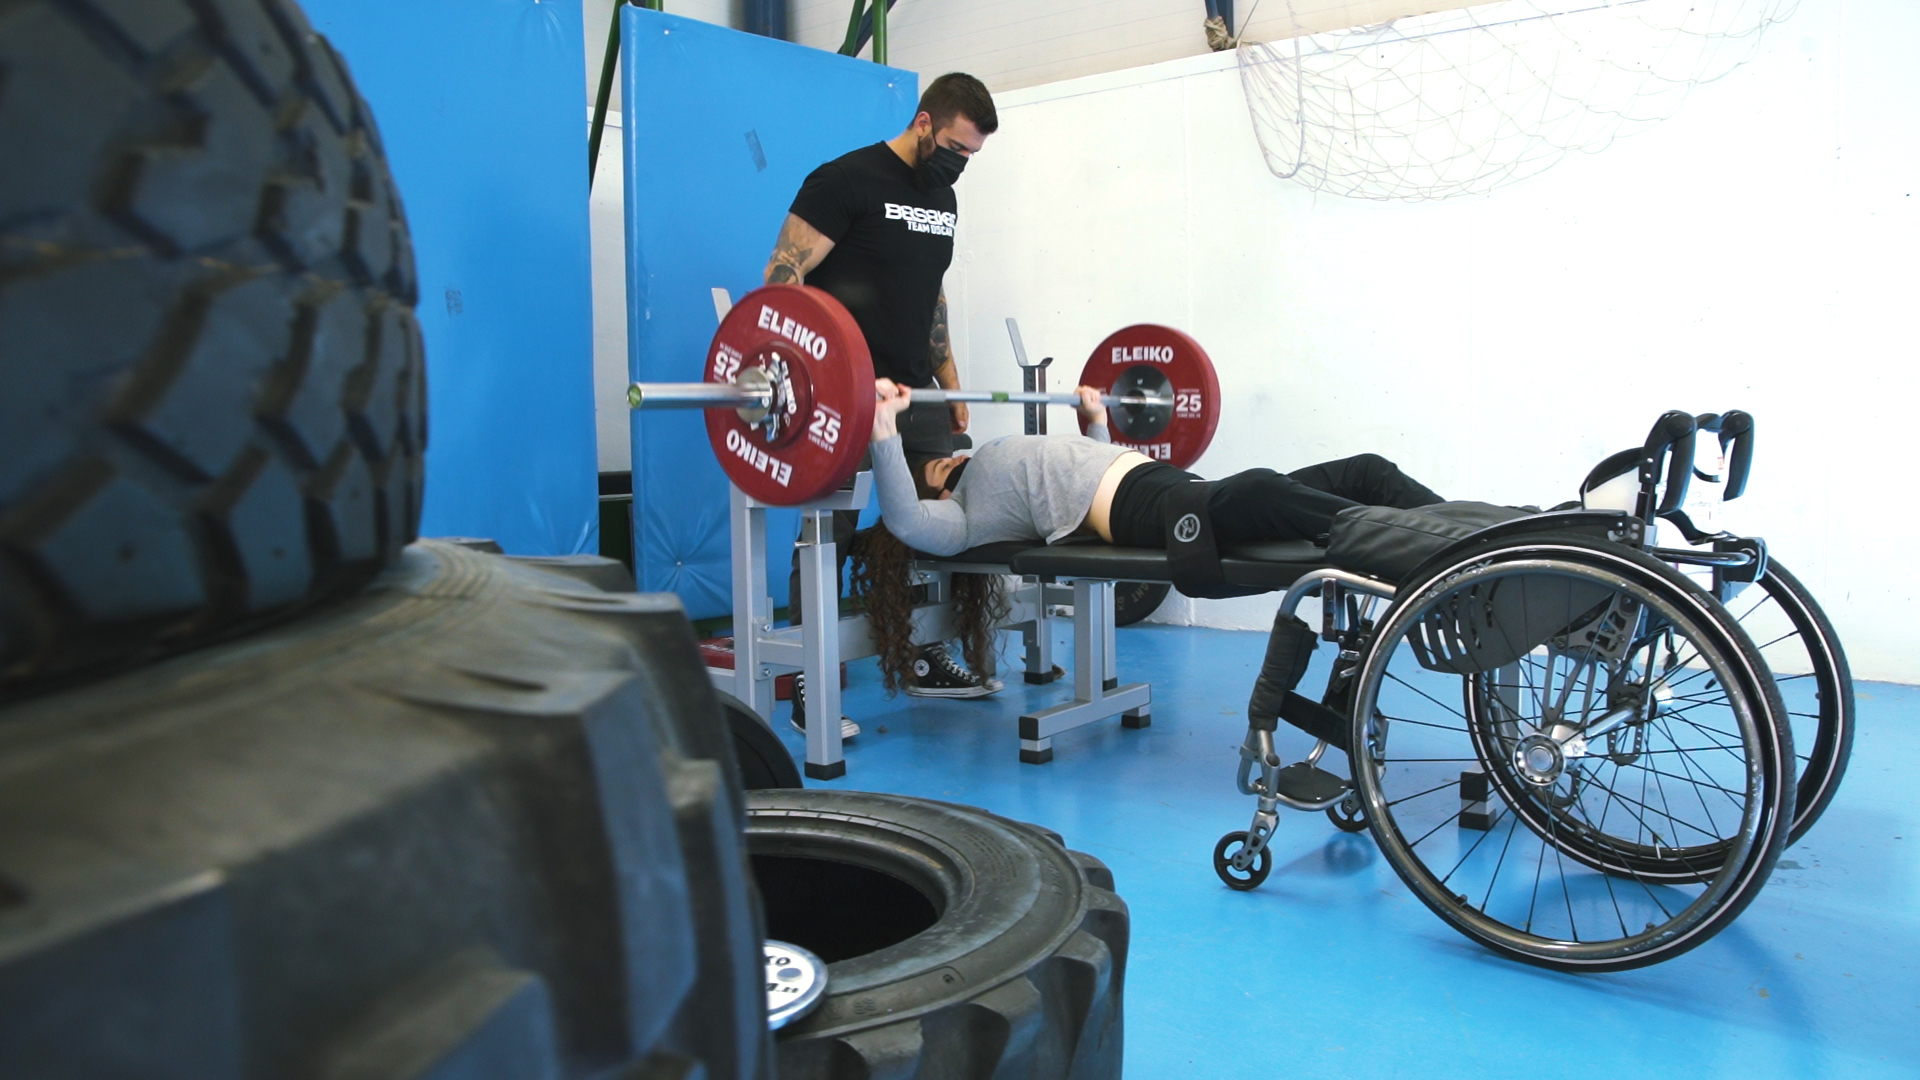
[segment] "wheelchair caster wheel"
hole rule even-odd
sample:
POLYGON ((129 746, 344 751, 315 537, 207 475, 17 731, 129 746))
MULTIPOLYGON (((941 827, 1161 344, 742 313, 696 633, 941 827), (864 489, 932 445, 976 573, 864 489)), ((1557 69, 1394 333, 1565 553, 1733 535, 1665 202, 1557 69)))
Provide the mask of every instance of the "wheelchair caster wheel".
POLYGON ((1346 797, 1332 807, 1328 807, 1325 812, 1330 821, 1339 829, 1348 833, 1360 833, 1368 830, 1367 820, 1356 793, 1349 793, 1346 797))
POLYGON ((1271 850, 1262 848, 1251 866, 1244 870, 1235 868, 1232 862, 1233 857, 1245 847, 1248 837, 1247 831, 1234 831, 1224 835, 1216 845, 1213 855, 1213 863, 1217 874, 1226 885, 1236 890, 1245 891, 1254 889, 1264 882, 1271 869, 1271 850))

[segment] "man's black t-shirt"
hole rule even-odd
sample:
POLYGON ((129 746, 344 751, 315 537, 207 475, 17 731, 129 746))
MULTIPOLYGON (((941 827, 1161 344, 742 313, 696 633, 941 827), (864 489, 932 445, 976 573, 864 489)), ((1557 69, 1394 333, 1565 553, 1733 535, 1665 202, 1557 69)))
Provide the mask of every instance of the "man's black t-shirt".
POLYGON ((886 143, 876 143, 821 165, 809 175, 789 209, 836 244, 827 256, 805 279, 806 284, 824 289, 847 307, 866 337, 876 375, 917 387, 931 385, 934 366, 929 345, 933 313, 952 254, 957 205, 952 187, 921 179, 886 143))

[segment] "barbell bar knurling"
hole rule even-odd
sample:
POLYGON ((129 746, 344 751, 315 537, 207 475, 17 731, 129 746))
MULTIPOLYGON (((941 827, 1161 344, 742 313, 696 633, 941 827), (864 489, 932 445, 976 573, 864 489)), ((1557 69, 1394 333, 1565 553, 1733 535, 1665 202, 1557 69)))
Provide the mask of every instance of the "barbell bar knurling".
MULTIPOLYGON (((730 383, 632 383, 627 391, 630 408, 647 409, 767 407, 774 397, 771 388, 747 388, 730 383)), ((1076 393, 930 389, 912 389, 912 400, 925 403, 1025 403, 1077 406, 1080 399, 1076 393)), ((1104 406, 1172 406, 1171 398, 1148 395, 1122 395, 1102 394, 1099 399, 1104 406)))

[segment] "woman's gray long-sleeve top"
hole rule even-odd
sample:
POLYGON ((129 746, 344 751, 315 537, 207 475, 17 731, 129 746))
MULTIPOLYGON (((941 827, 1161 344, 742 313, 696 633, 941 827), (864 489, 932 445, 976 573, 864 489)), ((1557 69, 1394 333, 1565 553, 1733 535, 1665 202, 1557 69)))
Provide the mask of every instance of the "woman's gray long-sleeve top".
POLYGON ((951 555, 982 544, 1015 540, 1054 542, 1075 530, 1085 520, 1106 469, 1128 449, 1110 444, 1105 425, 1092 425, 1087 435, 1018 435, 994 439, 977 449, 948 500, 920 500, 898 436, 874 442, 871 448, 876 487, 884 523, 895 536, 914 549, 937 555, 951 555))

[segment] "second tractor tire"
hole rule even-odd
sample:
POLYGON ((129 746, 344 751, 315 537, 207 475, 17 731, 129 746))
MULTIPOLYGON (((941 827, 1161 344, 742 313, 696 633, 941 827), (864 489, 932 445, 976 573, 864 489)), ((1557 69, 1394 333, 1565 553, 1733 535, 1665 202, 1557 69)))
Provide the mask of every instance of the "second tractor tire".
POLYGON ((817 1009, 776 1034, 776 1052, 782 1080, 853 1080, 879 1076, 1041 1080, 1118 1080, 1122 1066, 1123 990, 1131 919, 1106 867, 1094 857, 1066 849, 1057 834, 969 807, 880 793, 803 790, 748 793, 748 847, 767 913, 769 938, 808 948, 830 965, 826 991, 817 1009))

